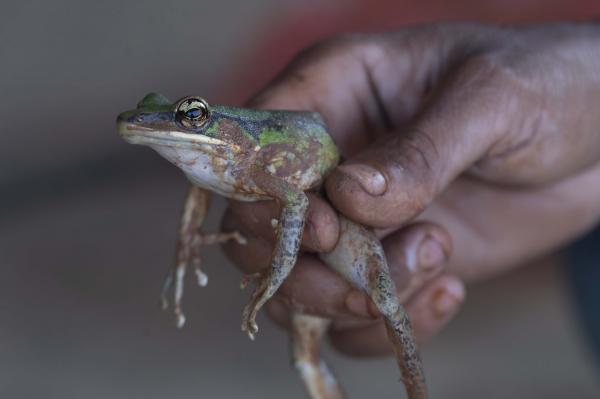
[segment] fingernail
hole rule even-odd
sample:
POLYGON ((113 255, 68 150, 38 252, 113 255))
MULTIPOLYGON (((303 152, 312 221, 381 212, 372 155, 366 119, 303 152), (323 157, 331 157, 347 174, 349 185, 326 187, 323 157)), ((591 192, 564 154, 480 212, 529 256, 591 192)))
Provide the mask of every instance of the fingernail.
POLYGON ((437 267, 441 265, 446 259, 447 255, 442 246, 436 239, 428 235, 421 243, 418 252, 418 257, 419 267, 428 270, 432 270, 437 267))
POLYGON ((463 301, 465 293, 464 287, 459 281, 449 281, 444 288, 437 293, 434 300, 433 306, 436 316, 440 318, 445 317, 455 311, 463 301))
POLYGON ((355 181, 362 187, 364 191, 373 196, 378 196, 384 194, 387 188, 387 183, 385 178, 382 173, 373 167, 363 164, 344 164, 339 166, 338 165, 338 170, 345 174, 351 179, 355 181))

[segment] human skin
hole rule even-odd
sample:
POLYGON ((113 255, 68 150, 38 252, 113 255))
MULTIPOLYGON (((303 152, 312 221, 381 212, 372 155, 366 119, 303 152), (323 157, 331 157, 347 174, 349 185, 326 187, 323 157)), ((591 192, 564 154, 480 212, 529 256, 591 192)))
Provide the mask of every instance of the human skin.
MULTIPOLYGON (((272 317, 285 326, 290 307, 334 318, 334 328, 330 335, 333 345, 348 355, 374 355, 390 353, 383 326, 370 302, 322 264, 313 253, 329 251, 337 242, 338 224, 335 209, 351 219, 375 228, 383 243, 399 293, 411 317, 418 340, 422 342, 434 335, 456 314, 465 297, 464 283, 490 277, 560 248, 597 224, 600 214, 600 26, 589 23, 509 27, 469 24, 447 24, 407 28, 393 33, 349 35, 330 39, 303 52, 272 82, 249 103, 253 107, 320 111, 345 160, 325 181, 327 200, 317 194, 312 195, 301 255, 294 271, 267 309, 272 317)), ((246 247, 231 242, 224 247, 235 264, 249 274, 267 266, 274 236, 270 221, 277 215, 276 203, 230 203, 223 222, 225 229, 238 229, 250 239, 246 247)))

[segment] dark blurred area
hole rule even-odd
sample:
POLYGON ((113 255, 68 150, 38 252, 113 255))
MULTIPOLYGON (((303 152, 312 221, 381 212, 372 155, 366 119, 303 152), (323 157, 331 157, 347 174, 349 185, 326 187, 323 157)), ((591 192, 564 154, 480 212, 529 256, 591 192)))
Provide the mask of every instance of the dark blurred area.
MULTIPOLYGON (((114 120, 119 112, 133 107, 147 91, 161 92, 173 98, 196 93, 213 102, 241 103, 275 74, 297 50, 335 32, 389 29, 407 24, 445 20, 473 20, 493 22, 524 22, 591 19, 600 15, 599 1, 520 0, 400 1, 190 1, 101 2, 56 0, 4 2, 0 16, 1 103, 0 232, 1 297, 0 304, 0 398, 156 398, 175 397, 226 398, 304 398, 302 387, 288 362, 287 336, 261 317, 261 335, 252 344, 239 329, 241 309, 249 293, 238 290, 240 276, 216 248, 207 249, 204 258, 210 281, 208 287, 196 290, 190 283, 186 295, 188 327, 178 331, 170 314, 159 311, 158 293, 167 269, 171 266, 180 207, 187 182, 180 172, 149 150, 126 145, 116 134, 114 120)), ((554 258, 470 288, 468 302, 459 317, 423 351, 433 398, 446 398, 598 398, 598 374, 580 324, 570 282, 560 262, 554 258)), ((327 353, 351 397, 393 398, 402 393, 393 359, 358 360, 327 353)), ((207 230, 216 230, 224 202, 214 203, 207 230)))

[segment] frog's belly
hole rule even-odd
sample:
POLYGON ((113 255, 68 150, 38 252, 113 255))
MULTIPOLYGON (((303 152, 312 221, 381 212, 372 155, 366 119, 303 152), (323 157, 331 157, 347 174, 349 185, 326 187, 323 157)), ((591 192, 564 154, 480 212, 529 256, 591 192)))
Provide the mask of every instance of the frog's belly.
POLYGON ((233 175, 233 162, 200 151, 182 148, 177 148, 160 146, 154 149, 161 155, 182 170, 190 181, 195 185, 229 198, 245 201, 255 201, 271 198, 260 193, 256 187, 250 187, 233 175))

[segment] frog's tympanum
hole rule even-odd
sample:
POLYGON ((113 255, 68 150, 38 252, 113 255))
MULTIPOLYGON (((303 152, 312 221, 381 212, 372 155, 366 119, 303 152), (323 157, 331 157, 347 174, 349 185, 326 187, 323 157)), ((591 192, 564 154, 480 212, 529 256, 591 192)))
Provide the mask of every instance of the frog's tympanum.
MULTIPOLYGON (((166 295, 173 285, 175 313, 178 325, 183 326, 185 319, 181 309, 184 276, 188 265, 194 266, 199 285, 206 285, 207 277, 200 267, 200 248, 204 245, 234 240, 242 244, 246 241, 238 232, 203 234, 200 228, 207 211, 210 191, 231 198, 244 201, 275 200, 281 205, 281 213, 276 225, 276 242, 269 269, 255 278, 256 288, 243 312, 242 329, 253 339, 258 330, 255 318, 258 310, 272 297, 293 268, 298 254, 308 206, 306 191, 319 189, 327 174, 339 163, 339 154, 319 114, 310 112, 247 109, 213 105, 198 97, 185 97, 174 103, 159 94, 149 94, 133 109, 118 116, 118 131, 126 141, 151 147, 184 172, 192 184, 184 204, 178 243, 176 264, 166 280, 163 292, 163 306, 167 306, 166 295)), ((331 252, 320 255, 321 259, 357 288, 362 290, 369 296, 383 316, 409 398, 422 399, 427 397, 423 371, 408 318, 397 298, 395 286, 390 276, 382 246, 371 230, 340 216, 340 239, 331 252)), ((312 398, 328 399, 344 397, 341 389, 325 364, 319 357, 319 341, 327 330, 330 321, 316 316, 297 314, 293 317, 293 360, 312 398)))

